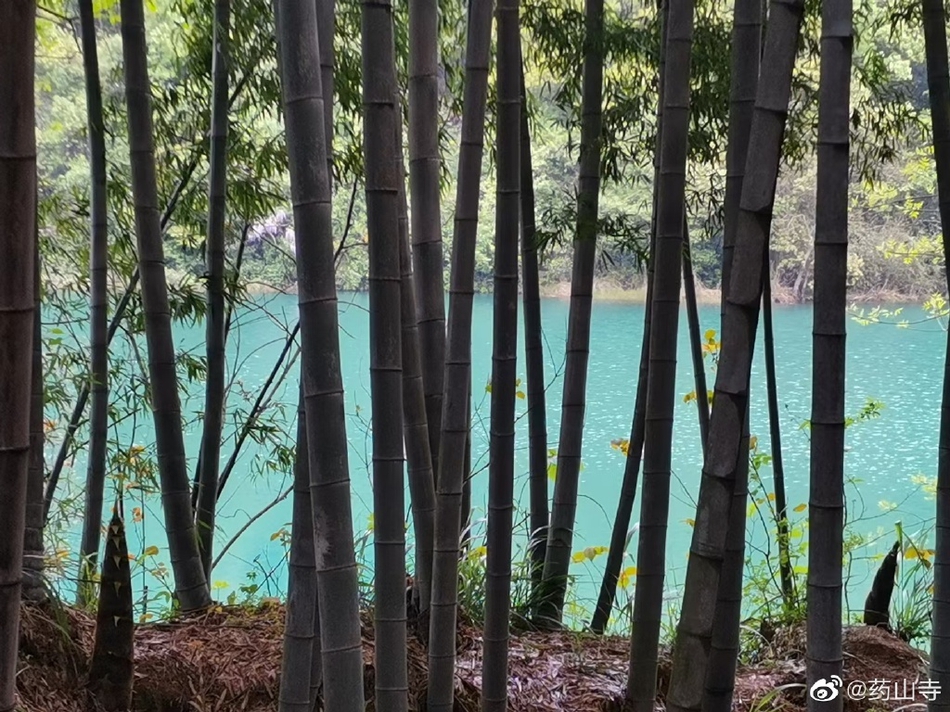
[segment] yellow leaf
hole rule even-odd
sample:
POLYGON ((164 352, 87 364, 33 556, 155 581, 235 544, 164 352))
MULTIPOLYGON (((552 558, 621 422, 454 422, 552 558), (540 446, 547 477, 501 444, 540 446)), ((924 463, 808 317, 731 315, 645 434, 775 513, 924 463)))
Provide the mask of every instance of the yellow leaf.
POLYGON ((477 547, 472 550, 469 556, 472 558, 478 558, 483 557, 487 555, 487 547, 483 545, 477 547))
POLYGON ((806 503, 801 503, 795 507, 793 511, 797 513, 804 511, 807 507, 806 503))
POLYGON ((793 570, 795 574, 807 574, 808 570, 806 566, 795 566, 793 570))
POLYGON ((775 494, 770 492, 767 496, 769 501, 773 501, 776 499, 776 495, 775 494))
POLYGON ((515 383, 516 387, 520 387, 522 383, 522 379, 521 378, 517 378, 515 383))
POLYGON ((692 391, 688 393, 683 397, 683 402, 685 403, 689 403, 696 399, 696 395, 695 391, 692 391))
POLYGON ((275 531, 270 537, 270 541, 273 541, 277 539, 281 536, 281 531, 275 531))
POLYGON ((492 385, 490 381, 486 384, 485 389, 485 390, 487 393, 491 393, 492 391, 492 385))
POLYGON ((691 527, 694 527, 696 521, 690 518, 687 518, 683 520, 685 523, 691 527))
POLYGON ((757 441, 758 443, 757 436, 752 435, 754 436, 750 436, 749 441, 749 449, 754 451, 757 447, 757 441))
POLYGON ((618 580, 621 587, 626 588, 636 576, 637 572, 637 567, 633 566, 634 567, 629 567, 622 571, 618 580))
POLYGON ((585 560, 593 560, 598 556, 607 552, 609 547, 603 546, 597 546, 595 547, 586 547, 583 551, 575 553, 572 557, 572 561, 575 563, 581 563, 585 560))
POLYGON ((159 554, 159 550, 157 546, 152 545, 146 548, 143 552, 144 556, 154 556, 159 554))
POLYGON ((714 341, 716 334, 716 329, 708 329, 704 334, 704 339, 708 342, 714 341))
POLYGON ((549 463, 548 465, 547 472, 548 478, 552 481, 556 481, 557 471, 557 463, 549 463))
POLYGON ((225 589, 229 587, 228 583, 224 581, 217 581, 213 583, 212 588, 216 590, 221 590, 225 589))
POLYGON ((910 546, 904 553, 904 559, 908 560, 918 559, 918 553, 916 549, 910 546))
POLYGON ((516 396, 517 398, 522 400, 526 399, 526 395, 522 390, 521 392, 520 390, 516 392, 516 396))

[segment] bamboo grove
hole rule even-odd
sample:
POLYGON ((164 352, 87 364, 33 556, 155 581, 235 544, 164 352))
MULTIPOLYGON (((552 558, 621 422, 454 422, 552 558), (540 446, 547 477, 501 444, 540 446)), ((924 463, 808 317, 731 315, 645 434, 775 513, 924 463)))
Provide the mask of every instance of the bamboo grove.
MULTIPOLYGON (((777 568, 782 601, 802 603, 807 688, 845 675, 845 411, 851 194, 855 176, 871 180, 917 121, 932 149, 940 227, 950 224, 950 94, 945 9, 939 0, 880 3, 845 0, 660 0, 656 5, 592 0, 178 0, 190 53, 180 60, 181 87, 171 86, 152 49, 154 7, 142 0, 3 1, 0 11, 0 425, 0 712, 18 708, 20 611, 53 598, 46 550, 76 452, 84 452, 74 581, 75 606, 97 611, 88 685, 91 709, 132 710, 135 691, 134 609, 127 525, 143 515, 116 469, 112 430, 123 407, 153 420, 154 480, 170 564, 169 616, 190 620, 215 606, 212 571, 231 544, 219 536, 222 499, 245 441, 258 439, 293 483, 272 504, 287 503, 288 536, 281 671, 275 710, 458 710, 459 629, 468 620, 463 597, 470 551, 484 546, 479 701, 485 712, 509 709, 511 637, 526 629, 553 636, 567 627, 581 496, 595 285, 601 255, 625 251, 644 273, 643 337, 628 393, 632 418, 615 500, 599 504, 612 515, 612 534, 587 632, 625 636, 627 674, 618 708, 652 712, 661 693, 667 710, 733 710, 743 622, 747 510, 758 477, 749 412, 761 318, 771 434, 777 568), (807 572, 799 582, 790 562, 790 505, 784 484, 770 270, 779 178, 814 154, 812 318, 807 572), (240 287, 253 224, 284 203, 290 213, 297 311, 269 377, 237 404, 226 353, 240 337, 240 310, 254 298, 240 287), (50 90, 37 81, 37 51, 50 21, 69 26, 83 59, 86 174, 80 210, 44 188, 36 125, 50 90), (364 211, 368 310, 369 476, 372 486, 371 581, 355 530, 351 419, 344 383, 338 286, 352 243, 353 210, 364 211), (701 468, 680 474, 696 497, 688 562, 676 616, 668 681, 658 680, 671 563, 668 558, 680 326, 683 300, 699 423, 701 468), (59 262, 68 251, 66 214, 81 242, 82 349, 69 365, 83 374, 73 388, 62 388, 60 350, 43 335, 59 262), (570 204, 562 214, 538 208, 538 93, 541 83, 577 138, 570 204), (486 474, 473 466, 473 361, 477 260, 485 248, 491 256, 491 367, 486 474), (908 114, 874 62, 881 45, 860 38, 888 32, 923 38, 929 110, 908 114), (557 246, 568 256, 571 276, 565 342, 553 345, 542 330, 540 269, 557 246), (701 331, 697 303, 698 233, 707 227, 721 236, 719 341, 701 331), (606 194, 638 182, 648 185, 650 220, 636 228, 604 207, 606 194), (188 292, 170 277, 181 231, 194 233, 201 287, 188 292), (290 379, 292 433, 261 433, 275 384, 290 379), (187 320, 204 328, 201 355, 182 355, 174 333, 187 320), (564 354, 559 418, 552 415, 548 349, 564 354), (487 479, 487 520, 482 532, 472 525, 472 481, 487 479), (58 442, 45 442, 49 403, 71 414, 58 442), (521 519, 516 451, 527 449, 526 510, 521 519), (263 117, 280 127, 275 140, 256 143, 249 126, 263 117), (195 422, 182 383, 184 370, 201 387, 195 422), (424 685, 416 690, 409 650, 425 650, 424 685), (714 385, 707 387, 703 350, 717 353, 714 385), (120 74, 103 72, 99 59, 118 50, 120 74), (635 591, 626 612, 617 592, 626 578, 635 591), (527 440, 516 426, 520 400, 526 401, 527 440), (493 189, 494 218, 486 228, 482 203, 493 189), (186 448, 189 427, 201 429, 198 450, 186 448)), ((950 351, 948 342, 940 410, 933 561, 930 678, 950 694, 950 351)), ((809 696, 808 710, 843 710, 844 698, 809 696)))

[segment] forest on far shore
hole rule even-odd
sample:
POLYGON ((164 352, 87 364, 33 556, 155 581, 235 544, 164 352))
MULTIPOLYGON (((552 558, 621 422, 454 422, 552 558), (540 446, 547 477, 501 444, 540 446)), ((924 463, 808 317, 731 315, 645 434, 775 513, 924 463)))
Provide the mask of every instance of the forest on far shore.
MULTIPOLYGON (((932 151, 925 137, 929 118, 922 36, 891 32, 890 9, 866 1, 857 38, 852 137, 859 155, 852 170, 848 296, 855 302, 923 302, 942 289, 943 263, 932 151)), ((654 121, 647 96, 655 92, 655 42, 622 29, 644 8, 617 2, 608 15, 618 25, 604 102, 607 151, 603 157, 602 211, 595 297, 639 302, 645 299, 642 265, 651 212, 654 121)), ((561 298, 569 295, 578 163, 581 20, 576 6, 555 4, 547 12, 529 11, 525 25, 546 32, 544 41, 528 48, 526 82, 531 113, 542 294, 561 298)), ((183 184, 165 245, 170 279, 186 284, 204 272, 202 188, 207 165, 191 161, 209 117, 201 102, 209 85, 206 48, 197 47, 202 29, 192 23, 192 2, 177 0, 148 6, 149 59, 154 79, 160 198, 167 206, 183 184)), ((244 218, 229 221, 228 259, 232 261, 243 243, 243 286, 249 293, 294 289, 296 276, 289 177, 281 159, 283 122, 277 112, 273 59, 267 58, 253 75, 238 79, 232 98, 238 114, 232 122, 234 160, 245 169, 229 185, 229 200, 237 203, 244 218)), ((75 26, 47 15, 41 23, 37 57, 37 121, 41 209, 58 229, 50 244, 76 241, 77 250, 56 249, 46 279, 67 281, 84 279, 84 204, 88 190, 82 57, 75 26)), ((717 42, 728 42, 727 16, 719 8, 699 35, 693 74, 714 77, 700 95, 703 128, 691 150, 687 191, 692 260, 701 301, 718 301, 722 250, 722 202, 725 186, 725 115, 712 99, 727 88, 726 54, 713 52, 717 42)), ((773 298, 780 303, 810 302, 812 292, 815 195, 814 117, 817 109, 817 59, 798 66, 789 146, 778 181, 770 258, 773 298)), ((335 151, 334 230, 341 254, 337 272, 338 289, 360 291, 369 288, 365 194, 353 175, 361 161, 361 127, 345 96, 358 96, 358 12, 342 12, 340 20, 353 30, 337 38, 343 101, 335 116, 336 135, 346 138, 335 151)), ((440 66, 444 273, 448 282, 460 123, 461 56, 440 66)), ((494 106, 490 96, 479 214, 475 285, 478 292, 491 292, 495 203, 494 106)), ((107 124, 121 126, 123 91, 118 15, 111 6, 100 25, 100 57, 107 124)), ((109 171, 118 174, 128 171, 126 140, 122 131, 107 132, 109 171)), ((460 25, 443 32, 442 51, 464 46, 460 25)), ((125 273, 129 242, 118 239, 113 262, 118 273, 125 273)), ((256 39, 241 51, 252 59, 261 50, 256 39)))

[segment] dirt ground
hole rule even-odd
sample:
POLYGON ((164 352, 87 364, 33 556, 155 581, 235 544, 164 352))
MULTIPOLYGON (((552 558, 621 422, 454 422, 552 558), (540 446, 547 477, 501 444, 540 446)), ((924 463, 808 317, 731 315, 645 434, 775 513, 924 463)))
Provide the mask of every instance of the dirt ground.
MULTIPOLYGON (((245 608, 219 608, 198 618, 139 626, 136 630, 135 710, 142 712, 272 712, 277 710, 284 609, 271 603, 252 611, 245 608)), ((513 712, 620 711, 630 646, 626 639, 565 633, 535 632, 512 636, 510 654, 509 709, 513 712)), ((86 712, 84 686, 95 621, 84 612, 47 606, 24 608, 18 688, 24 712, 86 712)), ((768 709, 800 710, 805 708, 804 636, 800 630, 777 632, 756 665, 739 669, 733 708, 739 712, 768 709)), ((856 626, 845 630, 845 681, 914 681, 927 675, 922 653, 882 630, 856 626)), ((460 628, 456 711, 477 711, 481 668, 481 643, 478 629, 460 628)), ((409 648, 412 709, 424 711, 426 658, 423 648, 413 639, 409 648)), ((893 709, 911 704, 909 699, 852 700, 845 695, 846 712, 893 709)), ((363 629, 368 707, 372 711, 373 637, 368 625, 363 629)), ((656 709, 662 709, 670 668, 668 656, 662 654, 659 674, 660 698, 656 709)), ((913 702, 926 702, 919 694, 913 702)))

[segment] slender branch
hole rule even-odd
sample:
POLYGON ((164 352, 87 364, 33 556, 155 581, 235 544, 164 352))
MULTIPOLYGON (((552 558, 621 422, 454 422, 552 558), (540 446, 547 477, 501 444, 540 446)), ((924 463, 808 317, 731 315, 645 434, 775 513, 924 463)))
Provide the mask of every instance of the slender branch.
POLYGON ((276 498, 248 520, 225 545, 214 560, 211 567, 212 571, 235 542, 257 521, 276 506, 287 498, 294 488, 291 486, 283 490, 276 498))

